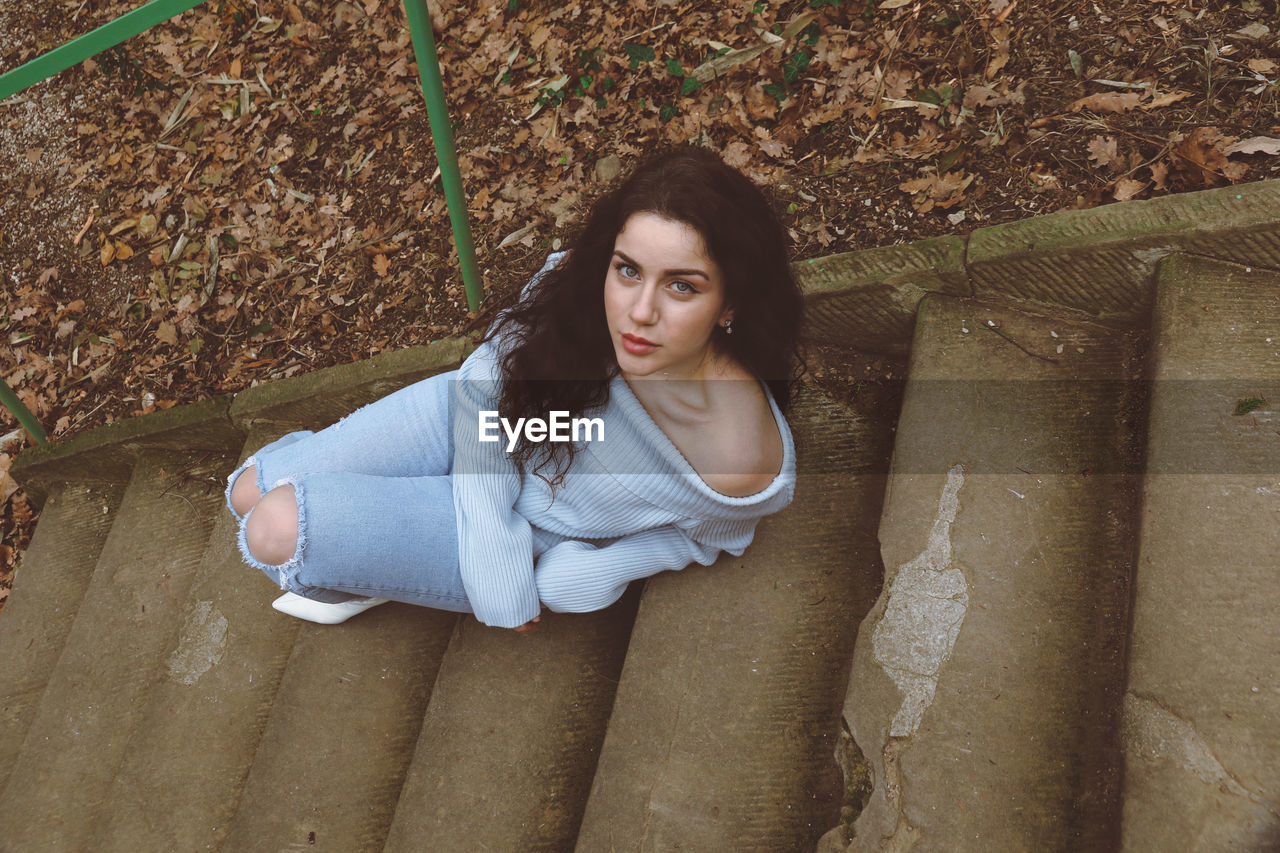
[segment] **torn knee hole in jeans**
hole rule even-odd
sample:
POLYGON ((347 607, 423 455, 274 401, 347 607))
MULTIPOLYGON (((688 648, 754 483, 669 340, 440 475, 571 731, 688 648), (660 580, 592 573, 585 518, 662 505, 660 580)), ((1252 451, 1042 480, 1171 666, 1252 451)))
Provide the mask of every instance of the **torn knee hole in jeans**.
POLYGON ((266 563, 254 556, 249 548, 247 537, 247 528, 253 509, 248 512, 240 522, 237 540, 242 557, 247 564, 262 571, 270 576, 274 574, 281 589, 287 589, 294 582, 301 567, 303 550, 306 542, 306 517, 303 504, 304 490, 300 481, 292 476, 278 481, 272 489, 287 485, 293 488, 297 511, 297 543, 293 554, 286 562, 279 564, 266 563))
POLYGON ((261 467, 256 455, 250 455, 228 478, 224 493, 225 503, 230 512, 242 523, 247 516, 241 516, 236 510, 232 501, 232 493, 241 476, 252 466, 255 470, 256 485, 260 496, 265 493, 263 482, 261 467))

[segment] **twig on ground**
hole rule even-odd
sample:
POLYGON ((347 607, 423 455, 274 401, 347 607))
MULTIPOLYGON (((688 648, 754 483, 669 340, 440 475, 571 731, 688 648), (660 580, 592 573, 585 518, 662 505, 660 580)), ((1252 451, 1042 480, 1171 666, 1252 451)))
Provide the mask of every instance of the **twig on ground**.
POLYGON ((1058 364, 1060 360, 1033 352, 1021 344, 1007 333, 997 327, 989 325, 985 325, 981 327, 997 334, 1028 355, 1045 361, 1054 364, 1058 364))

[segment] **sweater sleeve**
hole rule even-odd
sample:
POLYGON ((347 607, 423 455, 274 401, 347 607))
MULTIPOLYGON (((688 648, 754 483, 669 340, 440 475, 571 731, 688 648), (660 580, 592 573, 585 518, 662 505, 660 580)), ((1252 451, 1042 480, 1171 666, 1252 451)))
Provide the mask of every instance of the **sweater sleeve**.
MULTIPOLYGON (((501 430, 491 430, 500 440, 491 442, 479 442, 481 411, 496 412, 500 373, 497 362, 498 347, 495 341, 480 345, 460 369, 454 391, 453 433, 454 445, 452 480, 457 522, 461 579, 476 618, 486 625, 513 628, 532 620, 540 611, 533 570, 531 525, 513 509, 521 492, 521 479, 505 449, 506 439, 501 430)), ((553 252, 520 293, 522 300, 528 297, 551 269, 563 259, 567 252, 553 252)))
MULTIPOLYGON (((694 562, 710 566, 722 550, 721 546, 699 541, 676 525, 668 525, 627 536, 603 547, 573 540, 557 544, 539 558, 536 576, 539 597, 554 612, 589 612, 607 607, 621 596, 630 582, 668 570, 681 569, 694 562)), ((750 543, 756 520, 752 520, 729 537, 737 542, 750 543)), ((741 554, 740 549, 731 546, 723 549, 741 554)))
POLYGON ((521 626, 539 614, 540 607, 533 569, 532 533, 529 522, 513 510, 521 489, 520 477, 505 450, 505 441, 479 442, 479 413, 496 410, 495 349, 488 343, 475 351, 460 371, 454 389, 454 463, 452 481, 457 521, 461 579, 475 616, 486 625, 508 628, 521 626))

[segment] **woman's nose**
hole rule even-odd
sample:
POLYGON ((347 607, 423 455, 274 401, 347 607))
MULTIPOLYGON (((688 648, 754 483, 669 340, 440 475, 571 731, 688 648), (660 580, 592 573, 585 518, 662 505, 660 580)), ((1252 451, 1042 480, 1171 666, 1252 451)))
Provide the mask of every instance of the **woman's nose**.
POLYGON ((643 286, 638 289, 630 311, 630 317, 634 323, 647 325, 655 322, 657 317, 656 294, 656 289, 648 286, 643 286))

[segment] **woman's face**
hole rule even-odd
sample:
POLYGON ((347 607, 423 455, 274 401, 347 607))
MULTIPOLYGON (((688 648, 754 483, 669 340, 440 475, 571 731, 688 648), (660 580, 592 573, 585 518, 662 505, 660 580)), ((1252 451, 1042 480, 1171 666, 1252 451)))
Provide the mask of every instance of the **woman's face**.
POLYGON ((618 363, 625 378, 660 377, 696 378, 710 365, 717 325, 732 318, 732 309, 727 306, 722 273, 711 259, 700 234, 690 226, 648 212, 631 215, 617 235, 604 290, 606 316, 618 363))

